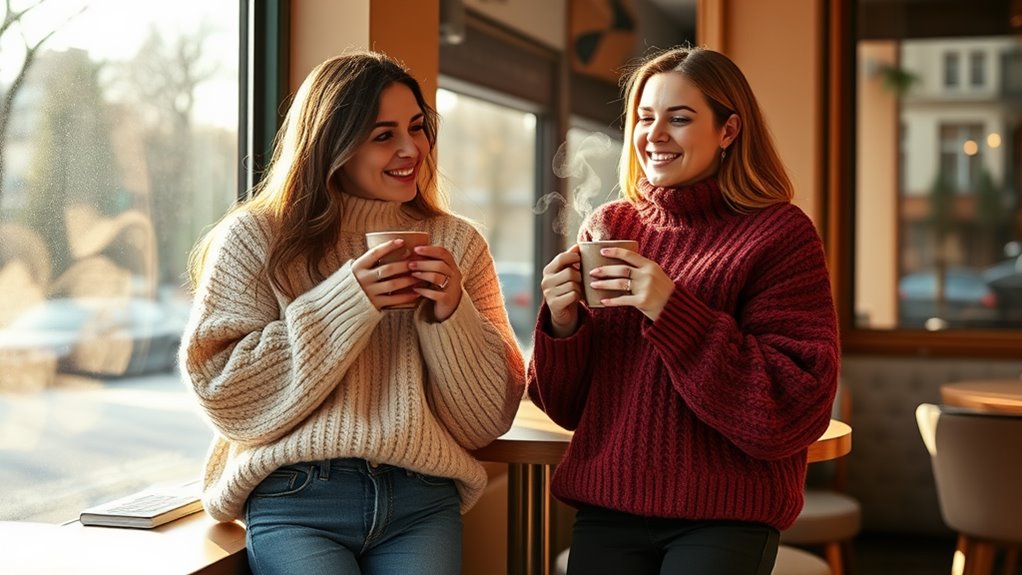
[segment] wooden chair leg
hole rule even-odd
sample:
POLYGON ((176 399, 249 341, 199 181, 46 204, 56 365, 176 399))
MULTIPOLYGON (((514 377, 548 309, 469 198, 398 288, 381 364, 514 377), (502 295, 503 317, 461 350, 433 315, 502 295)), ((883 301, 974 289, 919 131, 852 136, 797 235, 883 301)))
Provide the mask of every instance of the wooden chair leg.
POLYGON ((826 559, 831 569, 833 575, 845 575, 846 573, 841 542, 830 542, 825 544, 824 549, 826 559))
POLYGON ((845 574, 850 575, 855 572, 853 564, 854 554, 853 543, 853 539, 848 539, 841 542, 842 562, 843 569, 845 574))
POLYGON ((993 561, 995 553, 995 547, 991 543, 974 539, 970 537, 968 544, 968 551, 965 557, 965 567, 964 571, 965 575, 991 575, 993 566, 993 561))
POLYGON ((1019 546, 1012 546, 1006 549, 1004 557, 1003 572, 1004 575, 1018 575, 1019 571, 1019 546))
POLYGON ((965 575, 965 559, 969 552, 969 538, 963 534, 959 534, 956 544, 956 548, 952 562, 951 575, 965 575))

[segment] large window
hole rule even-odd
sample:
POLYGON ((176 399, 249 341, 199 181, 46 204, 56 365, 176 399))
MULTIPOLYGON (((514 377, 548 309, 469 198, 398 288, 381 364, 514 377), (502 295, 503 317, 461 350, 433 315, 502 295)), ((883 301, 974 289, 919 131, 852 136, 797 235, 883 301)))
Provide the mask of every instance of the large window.
POLYGON ((197 477, 211 435, 176 373, 176 354, 190 302, 185 283, 186 254, 198 236, 238 197, 238 166, 240 2, 185 0, 168 4, 127 0, 26 0, 7 3, 13 21, 0 35, 0 95, 6 104, 0 124, 0 481, 0 520, 60 522, 76 518, 82 508, 157 483, 174 483, 197 477))
POLYGON ((1003 65, 996 71, 987 70, 988 62, 1016 62, 1022 40, 1009 26, 1009 14, 996 2, 965 2, 917 3, 894 0, 882 2, 850 2, 858 24, 855 37, 849 37, 856 65, 848 87, 855 89, 854 133, 856 144, 848 157, 854 161, 851 232, 854 287, 846 347, 870 349, 870 343, 917 352, 932 345, 950 352, 1010 349, 1022 328, 1022 150, 1022 67, 1003 65), (960 55, 968 54, 968 74, 962 79, 960 55), (898 338, 878 337, 878 330, 897 330, 898 338), (966 21, 954 16, 962 12, 973 15, 966 21))
POLYGON ((439 165, 456 211, 474 220, 489 242, 501 282, 509 318, 523 352, 529 356, 539 299, 538 272, 560 244, 553 236, 557 224, 552 217, 556 210, 545 209, 547 200, 562 191, 551 170, 561 124, 557 103, 557 53, 468 10, 464 42, 440 45, 440 89, 437 94, 437 106, 441 116, 438 150, 439 165))
POLYGON ((510 322, 522 348, 529 346, 536 315, 534 268, 535 237, 533 205, 536 197, 537 114, 527 110, 528 104, 511 105, 501 104, 453 90, 439 89, 437 95, 437 107, 442 119, 438 143, 440 169, 455 212, 473 220, 487 239, 498 272, 510 322))

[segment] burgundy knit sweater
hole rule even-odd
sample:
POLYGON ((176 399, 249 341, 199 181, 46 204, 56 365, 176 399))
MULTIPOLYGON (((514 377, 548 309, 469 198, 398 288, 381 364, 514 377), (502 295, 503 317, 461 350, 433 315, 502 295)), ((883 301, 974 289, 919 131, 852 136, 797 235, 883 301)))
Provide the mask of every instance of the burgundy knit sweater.
POLYGON ((729 208, 713 179, 678 189, 656 188, 644 180, 639 188, 644 199, 635 204, 621 200, 600 207, 580 233, 583 240, 599 233, 606 239, 637 239, 641 255, 658 262, 675 283, 675 290, 655 323, 633 307, 582 309, 580 328, 571 336, 560 340, 549 335, 549 308, 541 308, 528 373, 528 394, 556 423, 576 433, 553 479, 552 494, 570 505, 593 505, 645 516, 762 522, 783 530, 792 524, 801 509, 807 449, 828 427, 839 368, 839 342, 829 280, 820 238, 809 218, 793 204, 781 204, 742 215, 729 208))

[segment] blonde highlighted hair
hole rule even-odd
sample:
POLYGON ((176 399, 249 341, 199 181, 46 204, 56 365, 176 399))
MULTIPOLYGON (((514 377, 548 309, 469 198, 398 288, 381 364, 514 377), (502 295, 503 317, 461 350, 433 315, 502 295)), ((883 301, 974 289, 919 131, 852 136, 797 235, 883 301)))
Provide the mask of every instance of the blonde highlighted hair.
MULTIPOLYGON (((293 296, 284 268, 294 261, 304 261, 309 275, 316 283, 325 277, 319 267, 329 249, 339 238, 342 207, 339 177, 342 168, 368 138, 377 117, 382 91, 394 83, 402 83, 410 89, 424 115, 425 133, 429 146, 420 175, 416 197, 405 205, 416 216, 426 217, 448 213, 447 201, 438 187, 434 149, 437 141, 438 115, 425 99, 419 84, 402 64, 383 54, 371 51, 356 51, 336 56, 320 64, 309 73, 294 96, 282 125, 275 138, 273 152, 264 178, 250 190, 249 198, 235 205, 220 222, 239 210, 268 215, 275 224, 265 268, 271 281, 277 289, 293 296)), ((198 285, 211 243, 220 231, 216 225, 196 245, 189 256, 189 274, 193 287, 198 285)))
POLYGON ((702 48, 678 47, 652 54, 639 63, 623 80, 625 111, 624 142, 619 169, 619 183, 623 196, 634 202, 640 199, 638 184, 643 175, 641 164, 632 142, 638 116, 637 109, 642 92, 649 78, 660 73, 680 73, 701 91, 713 112, 715 127, 720 129, 733 113, 741 119, 741 130, 729 147, 716 176, 720 190, 732 206, 739 210, 759 209, 778 203, 790 202, 793 196, 792 184, 776 150, 756 99, 743 73, 731 60, 719 52, 702 48))

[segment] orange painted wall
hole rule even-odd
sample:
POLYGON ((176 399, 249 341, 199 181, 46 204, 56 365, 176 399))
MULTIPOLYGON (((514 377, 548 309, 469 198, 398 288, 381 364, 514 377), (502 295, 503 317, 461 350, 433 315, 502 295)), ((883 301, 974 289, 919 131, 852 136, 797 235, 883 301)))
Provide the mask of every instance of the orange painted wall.
POLYGON ((701 0, 698 4, 700 44, 724 52, 736 62, 746 75, 765 115, 769 127, 794 184, 796 193, 795 202, 819 225, 823 222, 822 201, 823 194, 822 143, 823 103, 822 99, 823 25, 822 3, 817 0, 790 0, 766 2, 762 0, 701 0))
POLYGON ((432 102, 435 96, 439 71, 439 0, 418 0, 411 2, 400 0, 351 0, 335 1, 313 0, 291 0, 291 33, 290 86, 294 91, 313 67, 328 58, 346 50, 371 48, 388 54, 404 62, 419 81, 427 98, 432 102))
POLYGON ((431 103, 434 103, 439 71, 439 0, 418 0, 411 2, 404 0, 371 0, 369 42, 372 49, 384 52, 404 62, 422 86, 423 92, 431 103))
POLYGON ((899 123, 899 101, 883 84, 881 78, 871 71, 882 64, 897 65, 897 44, 892 41, 859 42, 860 78, 857 95, 859 106, 857 112, 856 220, 855 247, 860 263, 869 265, 869 273, 857 274, 855 285, 855 315, 869 321, 868 325, 878 328, 894 328, 897 323, 897 251, 891 246, 897 246, 898 210, 898 135, 895 130, 899 123))

